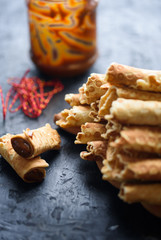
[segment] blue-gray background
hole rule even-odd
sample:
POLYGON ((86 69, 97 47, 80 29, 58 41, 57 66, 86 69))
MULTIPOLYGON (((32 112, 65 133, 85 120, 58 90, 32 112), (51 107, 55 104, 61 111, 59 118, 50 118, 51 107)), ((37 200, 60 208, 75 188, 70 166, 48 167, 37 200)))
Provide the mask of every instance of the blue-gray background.
MULTIPOLYGON (((58 130, 61 136, 62 142, 62 147, 60 151, 46 153, 42 156, 49 162, 50 166, 47 170, 47 175, 44 183, 31 185, 23 183, 7 163, 2 159, 0 159, 0 239, 20 239, 24 240, 45 239, 57 239, 61 240, 66 239, 75 239, 79 240, 90 239, 98 240, 107 239, 137 239, 154 240, 161 239, 160 225, 161 221, 147 212, 138 204, 129 205, 123 202, 117 197, 118 191, 108 183, 102 181, 100 172, 94 163, 81 160, 78 153, 86 147, 73 145, 75 137, 60 130, 58 130)), ((48 122, 54 127, 56 127, 53 122, 53 115, 68 106, 64 101, 64 94, 72 92, 77 92, 77 90, 92 72, 105 73, 108 66, 113 61, 138 67, 153 69, 161 69, 161 1, 157 0, 120 0, 100 0, 97 13, 98 39, 99 58, 89 71, 81 76, 70 79, 63 79, 65 89, 54 97, 43 113, 38 119, 34 120, 28 118, 20 111, 14 114, 8 113, 5 122, 3 122, 2 115, 2 108, 0 104, 0 136, 8 132, 13 133, 19 133, 27 127, 34 128, 42 126, 48 122)), ((25 1, 14 0, 0 0, 0 83, 5 95, 9 88, 7 81, 8 77, 22 76, 25 71, 30 68, 33 75, 39 74, 29 58, 29 41, 27 19, 27 15, 25 1)))

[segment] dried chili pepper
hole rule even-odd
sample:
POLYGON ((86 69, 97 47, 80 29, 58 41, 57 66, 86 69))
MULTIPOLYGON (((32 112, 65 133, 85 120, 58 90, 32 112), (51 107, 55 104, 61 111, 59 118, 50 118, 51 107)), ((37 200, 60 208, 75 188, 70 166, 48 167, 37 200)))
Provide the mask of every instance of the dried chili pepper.
POLYGON ((17 112, 21 108, 25 115, 26 115, 31 118, 36 118, 40 116, 42 112, 43 108, 44 110, 48 104, 53 96, 57 93, 63 90, 64 87, 62 83, 58 80, 47 81, 43 81, 37 77, 26 77, 30 70, 27 70, 24 75, 21 79, 17 78, 12 78, 8 80, 8 82, 11 86, 6 96, 6 99, 4 100, 3 92, 1 86, 0 88, 0 92, 2 104, 3 112, 3 119, 5 119, 7 111, 8 108, 11 113, 17 112), (19 106, 13 109, 15 103, 19 100, 20 103, 19 106), (46 91, 46 88, 53 88, 50 90, 46 91), (10 99, 11 99, 11 103, 9 104, 10 99))

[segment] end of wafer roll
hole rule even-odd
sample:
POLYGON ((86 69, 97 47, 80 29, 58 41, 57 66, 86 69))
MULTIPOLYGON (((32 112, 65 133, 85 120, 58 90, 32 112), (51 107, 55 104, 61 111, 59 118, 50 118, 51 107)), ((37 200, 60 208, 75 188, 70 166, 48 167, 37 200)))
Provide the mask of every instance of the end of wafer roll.
POLYGON ((42 159, 39 156, 35 158, 29 161, 31 161, 31 165, 29 162, 29 166, 30 166, 27 170, 27 166, 25 170, 24 168, 24 174, 22 176, 20 175, 25 182, 29 183, 42 182, 44 179, 46 175, 46 170, 44 169, 50 165, 46 162, 46 161, 42 159))
POLYGON ((76 106, 81 105, 80 100, 80 94, 78 93, 79 94, 75 94, 69 93, 71 94, 66 94, 65 97, 65 101, 71 106, 76 106))
POLYGON ((21 157, 26 158, 32 158, 39 155, 44 152, 50 150, 59 150, 61 141, 60 137, 58 133, 55 129, 51 128, 50 124, 47 123, 46 125, 37 129, 31 130, 28 127, 24 132, 23 130, 23 134, 18 134, 11 137, 11 144, 13 148, 21 157))
MULTIPOLYGON (((69 127, 67 128, 63 128, 63 130, 67 132, 72 134, 77 135, 77 133, 81 131, 81 127, 69 127)), ((63 119, 61 112, 59 113, 54 115, 54 122, 56 125, 56 122, 62 119, 63 119)))
POLYGON ((104 138, 101 135, 106 132, 106 129, 104 124, 97 123, 93 123, 87 122, 85 124, 81 125, 81 130, 77 135, 75 142, 75 144, 87 144, 87 142, 89 142, 97 140, 102 140, 103 142, 104 138))
POLYGON ((11 140, 12 135, 10 134, 6 134, 0 138, 0 153, 2 156, 10 165, 15 171, 22 180, 28 183, 41 182, 45 177, 46 173, 45 168, 49 166, 49 165, 43 158, 42 160, 40 156, 38 156, 29 160, 25 158, 22 157, 16 153, 12 147, 11 143, 10 139, 11 140))

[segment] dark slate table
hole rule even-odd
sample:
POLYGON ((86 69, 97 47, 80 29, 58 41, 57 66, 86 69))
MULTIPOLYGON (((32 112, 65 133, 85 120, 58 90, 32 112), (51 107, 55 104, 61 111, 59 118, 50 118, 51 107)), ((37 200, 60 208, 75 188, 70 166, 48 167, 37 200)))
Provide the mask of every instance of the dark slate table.
MULTIPOLYGON (((75 137, 58 129, 62 140, 62 147, 60 151, 44 153, 43 157, 49 162, 50 166, 47 170, 47 175, 45 180, 40 184, 27 184, 23 182, 3 159, 0 160, 0 239, 23 239, 21 240, 49 239, 56 240, 72 239, 81 240, 88 239, 92 240, 113 239, 139 239, 154 240, 161 239, 161 220, 153 216, 145 210, 138 204, 129 205, 123 202, 117 197, 118 191, 107 182, 102 181, 100 173, 95 163, 84 161, 79 157, 79 153, 86 147, 74 145, 74 141, 75 137)), ((111 62, 113 61, 138 67, 153 69, 161 69, 161 1, 157 0, 144 0, 140 1, 130 0, 113 1, 105 0, 101 0, 98 9, 98 36, 99 58, 92 68, 85 74, 81 76, 69 79, 63 79, 65 89, 54 97, 43 113, 38 119, 34 120, 27 117, 20 111, 14 114, 8 113, 4 123, 2 119, 2 109, 0 104, 0 136, 8 132, 13 134, 22 132, 22 130, 28 127, 32 129, 42 126, 48 122, 57 129, 53 122, 53 115, 68 106, 64 99, 64 94, 75 92, 86 81, 89 74, 93 72, 104 73, 111 62)), ((9 88, 7 81, 8 77, 22 76, 26 69, 31 68, 31 74, 40 76, 35 67, 32 63, 29 56, 29 42, 26 7, 25 1, 13 0, 15 1, 1 0, 0 9, 0 83, 5 94, 9 88)))

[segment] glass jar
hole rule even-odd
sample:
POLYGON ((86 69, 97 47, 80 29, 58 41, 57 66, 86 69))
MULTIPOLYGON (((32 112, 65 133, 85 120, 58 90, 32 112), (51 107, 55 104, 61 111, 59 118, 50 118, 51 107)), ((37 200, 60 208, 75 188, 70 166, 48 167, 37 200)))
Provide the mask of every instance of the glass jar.
POLYGON ((73 76, 85 72, 95 61, 97 57, 96 28, 96 9, 98 0, 27 0, 30 32, 31 50, 31 58, 40 70, 49 75, 66 76, 73 76))

